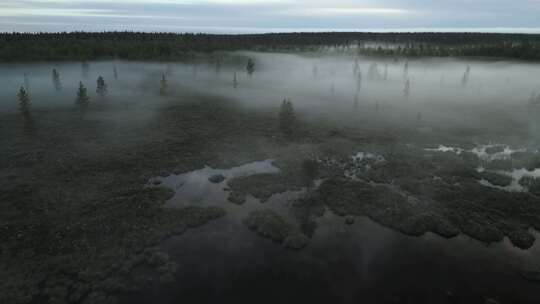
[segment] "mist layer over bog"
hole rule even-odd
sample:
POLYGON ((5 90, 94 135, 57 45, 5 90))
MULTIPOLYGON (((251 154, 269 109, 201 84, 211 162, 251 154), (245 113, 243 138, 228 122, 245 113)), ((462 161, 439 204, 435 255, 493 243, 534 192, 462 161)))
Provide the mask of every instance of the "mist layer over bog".
MULTIPOLYGON (((28 255, 43 254, 34 262, 45 270, 58 268, 57 280, 43 280, 52 288, 35 287, 34 298, 51 298, 57 296, 76 300, 117 298, 127 303, 198 301, 246 302, 272 288, 277 291, 261 302, 299 301, 356 303, 363 300, 369 303, 455 303, 458 298, 464 303, 537 302, 538 256, 540 146, 540 64, 510 61, 426 58, 420 59, 367 57, 333 53, 274 53, 236 52, 215 54, 187 62, 149 62, 103 61, 14 64, 0 64, 1 180, 10 201, 1 211, 10 218, 6 232, 18 222, 29 230, 8 233, 25 240, 5 243, 28 255), (30 96, 30 115, 22 115, 17 95, 22 86, 30 96), (76 100, 81 82, 90 97, 85 108, 76 100), (81 292, 87 283, 92 286, 93 293, 81 292)), ((24 262, 10 268, 11 273, 30 277, 37 269, 24 262)))

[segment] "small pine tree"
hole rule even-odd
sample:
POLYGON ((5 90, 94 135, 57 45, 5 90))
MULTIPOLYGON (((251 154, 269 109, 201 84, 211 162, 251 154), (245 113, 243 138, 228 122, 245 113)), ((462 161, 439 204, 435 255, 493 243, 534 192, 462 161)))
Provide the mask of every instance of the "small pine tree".
POLYGON ((168 90, 168 83, 165 74, 162 74, 162 77, 160 83, 160 95, 164 96, 165 95, 167 94, 168 90))
POLYGON ((405 83, 403 93, 405 98, 409 98, 410 94, 410 79, 407 79, 405 83))
POLYGON ((293 105, 291 101, 285 98, 282 103, 279 113, 279 125, 281 132, 287 136, 291 136, 294 132, 296 123, 296 117, 293 105))
POLYGON ((116 66, 114 66, 113 69, 113 75, 115 80, 118 80, 118 72, 116 66))
POLYGON ((362 70, 359 70, 357 74, 356 85, 356 93, 358 94, 360 92, 362 85, 362 70))
POLYGON ((470 73, 471 69, 469 65, 468 64, 465 72, 462 78, 462 85, 465 86, 468 84, 470 77, 470 73))
POLYGON ((19 109, 22 114, 26 117, 29 117, 30 113, 30 108, 31 102, 30 97, 26 89, 22 86, 21 86, 17 95, 18 96, 19 104, 19 109))
POLYGON ((62 84, 60 79, 60 75, 58 71, 55 69, 53 69, 52 72, 52 80, 54 88, 57 91, 61 91, 62 89, 62 84))
POLYGON ((233 78, 233 86, 235 90, 238 87, 239 83, 237 79, 237 74, 235 71, 233 78))
POLYGON ((79 84, 79 87, 77 93, 76 104, 80 106, 81 108, 85 108, 88 106, 89 102, 89 98, 87 93, 87 89, 83 84, 81 81, 79 84))
POLYGON ((97 80, 97 84, 96 93, 102 98, 104 98, 107 93, 107 86, 102 76, 99 76, 97 80))
POLYGON ((250 74, 250 76, 254 73, 255 69, 255 63, 253 59, 249 57, 246 69, 249 76, 250 74))
POLYGON ((355 75, 357 75, 360 68, 359 64, 359 60, 357 56, 355 59, 355 61, 353 69, 353 75, 357 76, 355 75))

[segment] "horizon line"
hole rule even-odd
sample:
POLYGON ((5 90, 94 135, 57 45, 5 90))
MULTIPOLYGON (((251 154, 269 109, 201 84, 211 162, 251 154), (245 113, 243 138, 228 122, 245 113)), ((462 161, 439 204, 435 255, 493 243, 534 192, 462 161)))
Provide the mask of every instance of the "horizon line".
POLYGON ((124 32, 138 33, 159 34, 194 34, 217 35, 253 35, 276 34, 299 33, 305 34, 314 33, 386 33, 390 34, 423 33, 467 33, 490 34, 524 34, 535 35, 540 34, 540 27, 483 27, 455 28, 451 27, 445 28, 430 28, 426 27, 406 28, 384 28, 362 29, 346 28, 342 29, 322 28, 269 28, 231 27, 191 27, 182 27, 185 29, 171 30, 164 30, 122 29, 85 30, 45 31, 0 31, 1 34, 40 34, 81 33, 101 33, 124 32))

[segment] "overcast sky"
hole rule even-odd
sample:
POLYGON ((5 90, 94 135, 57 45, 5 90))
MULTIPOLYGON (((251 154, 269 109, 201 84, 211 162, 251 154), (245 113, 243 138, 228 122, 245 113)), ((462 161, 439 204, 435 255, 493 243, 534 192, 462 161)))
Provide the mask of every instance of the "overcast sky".
POLYGON ((171 32, 189 32, 234 33, 290 31, 363 30, 388 31, 392 30, 413 31, 453 31, 528 32, 540 33, 540 0, 355 0, 148 0, 0 0, 0 31, 86 31, 121 30, 171 32))

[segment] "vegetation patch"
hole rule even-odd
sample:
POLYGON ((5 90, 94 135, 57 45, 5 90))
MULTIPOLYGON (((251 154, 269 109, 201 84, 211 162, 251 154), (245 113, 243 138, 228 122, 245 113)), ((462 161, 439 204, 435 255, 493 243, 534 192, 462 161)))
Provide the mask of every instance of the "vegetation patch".
POLYGON ((297 230, 296 226, 295 226, 273 211, 265 209, 266 210, 257 210, 250 213, 242 222, 251 230, 255 232, 262 237, 270 239, 276 242, 281 243, 287 248, 297 250, 304 248, 309 242, 309 238, 297 230))
POLYGON ((495 186, 505 187, 510 185, 513 179, 511 176, 506 175, 493 172, 484 172, 480 174, 481 178, 487 181, 491 184, 495 186))

